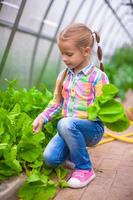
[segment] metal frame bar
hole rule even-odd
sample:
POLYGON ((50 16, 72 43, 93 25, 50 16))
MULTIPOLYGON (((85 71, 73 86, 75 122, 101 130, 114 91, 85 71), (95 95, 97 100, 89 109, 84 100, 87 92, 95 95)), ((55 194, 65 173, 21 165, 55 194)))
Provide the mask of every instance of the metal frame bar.
MULTIPOLYGON (((103 2, 98 6, 97 6, 92 18, 93 19, 88 19, 91 21, 89 23, 91 24, 95 24, 94 23, 97 19, 98 15, 97 14, 99 11, 100 13, 102 9, 103 10, 105 4, 103 2)), ((88 22, 86 23, 88 24, 88 22)), ((96 2, 96 1, 95 0, 95 2, 96 2)))
MULTIPOLYGON (((115 29, 113 28, 113 23, 111 27, 110 30, 112 30, 112 34, 111 33, 110 40, 109 41, 107 40, 107 43, 106 43, 106 49, 107 49, 107 47, 108 47, 108 50, 112 44, 114 44, 114 40, 115 40, 115 38, 117 39, 118 38, 113 36, 115 32, 115 36, 119 31, 118 31, 121 28, 121 25, 117 29, 116 28, 115 29), (111 38, 114 38, 112 42, 112 39, 111 38), (114 33, 113 33, 113 30, 114 30, 114 33), (108 46, 107 46, 107 43, 108 43, 108 46), (115 31, 115 30, 117 30, 115 31), (109 46, 109 47, 108 46, 109 46)), ((123 19, 123 22, 125 17, 127 17, 127 15, 125 13, 122 13, 122 16, 121 17, 123 19)), ((126 23, 124 22, 126 24, 126 23)))
MULTIPOLYGON (((101 24, 98 26, 97 30, 100 34, 105 24, 105 19, 103 22, 101 19, 101 24)), ((105 11, 103 10, 102 14, 101 15, 103 16, 100 18, 103 19, 105 15, 107 19, 108 14, 108 10, 105 6, 105 11)))
POLYGON ((121 25, 128 36, 130 39, 132 43, 133 41, 133 37, 132 36, 127 29, 120 18, 117 14, 116 12, 111 5, 108 0, 104 0, 105 2, 111 10, 112 12, 115 16, 118 21, 121 25))
POLYGON ((71 22, 69 23, 73 23, 81 10, 86 0, 82 0, 78 7, 78 8, 75 13, 73 17, 72 18, 71 22))
MULTIPOLYGON (((54 45, 54 42, 52 42, 49 49, 47 54, 46 59, 43 66, 38 78, 36 84, 36 86, 38 86, 40 81, 41 81, 41 80, 43 76, 44 71, 48 62, 50 56, 54 45)), ((58 32, 63 20, 65 15, 70 1, 68 0, 67 0, 62 13, 60 19, 58 26, 54 35, 54 38, 56 38, 58 32)))
MULTIPOLYGON (((119 35, 117 35, 117 39, 113 41, 115 42, 111 43, 113 44, 112 47, 112 49, 116 49, 117 43, 119 43, 120 40, 118 39, 122 33, 121 34, 121 31, 119 35)), ((127 17, 125 22, 127 25, 128 27, 128 23, 129 19, 127 17)), ((117 34, 119 29, 116 31, 117 34)), ((123 44, 124 44, 124 43, 123 42, 123 44)))
POLYGON ((29 73, 29 87, 32 86, 32 81, 33 75, 34 65, 37 51, 40 37, 40 35, 44 26, 44 21, 48 15, 51 7, 54 2, 54 0, 51 0, 47 8, 46 12, 45 12, 41 21, 41 22, 38 32, 37 37, 35 41, 33 52, 31 60, 31 63, 29 73))
POLYGON ((0 0, 0 11, 2 7, 2 1, 4 0, 0 0))
POLYGON ((19 6, 11 3, 3 0, 3 1, 0 2, 1 5, 9 6, 10 7, 18 10, 19 8, 19 6))
POLYGON ((89 4, 89 9, 85 19, 84 22, 86 25, 88 21, 88 19, 91 15, 93 10, 94 4, 95 6, 96 0, 95 1, 93 0, 92 0, 90 6, 89 4))
MULTIPOLYGON (((70 23, 70 24, 73 23, 80 12, 86 0, 82 0, 77 9, 70 23)), ((60 54, 57 62, 57 75, 59 73, 61 66, 61 57, 60 54)))
MULTIPOLYGON (((106 24, 109 26, 106 26, 106 33, 104 37, 106 39, 103 39, 102 43, 105 44, 106 44, 106 47, 108 42, 109 42, 108 35, 111 31, 112 33, 112 31, 114 28, 114 20, 112 20, 111 23, 106 24)), ((117 13, 121 7, 121 3, 119 3, 116 8, 117 13)), ((106 48, 105 46, 104 51, 106 48)), ((108 19, 107 23, 109 21, 108 19)), ((114 19, 115 19, 115 18, 114 17, 114 19)), ((116 22, 116 21, 115 20, 115 22, 116 22)))
MULTIPOLYGON (((102 23, 100 28, 99 29, 99 30, 101 33, 103 29, 105 25, 106 25, 106 29, 105 30, 107 30, 107 26, 109 24, 110 25, 108 22, 109 22, 109 18, 112 16, 112 12, 111 11, 108 16, 108 13, 108 7, 107 7, 106 11, 107 9, 106 20, 105 19, 103 23, 102 23), (111 15, 111 16, 110 17, 110 15, 111 15), (107 23, 107 25, 106 24, 107 23)), ((118 11, 121 5, 122 4, 119 4, 116 9, 118 11)), ((108 27, 109 29, 109 26, 108 27)), ((107 32, 108 31, 106 31, 106 32, 107 32)), ((105 38, 106 38, 106 37, 105 36, 105 38)))
MULTIPOLYGON (((18 26, 16 30, 16 31, 27 34, 37 37, 38 37, 38 32, 36 32, 28 28, 26 28, 22 26, 18 26)), ((13 28, 13 24, 10 22, 8 22, 4 20, 0 20, 0 25, 7 28, 12 29, 13 28)), ((40 34, 39 37, 43 39, 47 39, 48 41, 52 41, 55 39, 49 36, 44 34, 40 34)), ((56 43, 56 40, 55 41, 56 43)))
POLYGON ((14 25, 12 30, 8 41, 3 55, 2 60, 0 64, 0 77, 2 73, 7 59, 9 52, 10 49, 15 35, 20 19, 22 15, 22 13, 26 3, 26 0, 22 0, 22 1, 19 8, 18 13, 16 17, 14 25))

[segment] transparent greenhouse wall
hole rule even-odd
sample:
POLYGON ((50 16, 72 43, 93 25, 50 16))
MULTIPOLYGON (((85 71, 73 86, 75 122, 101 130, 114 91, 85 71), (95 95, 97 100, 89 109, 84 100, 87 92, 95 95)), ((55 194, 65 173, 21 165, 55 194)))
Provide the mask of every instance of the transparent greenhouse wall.
MULTIPOLYGON (((67 25, 72 22, 83 22, 91 28, 100 32, 101 36, 101 45, 103 49, 104 55, 104 62, 108 59, 115 49, 125 44, 130 42, 126 35, 123 31, 118 22, 113 15, 111 11, 106 4, 104 0, 92 0, 88 1, 84 0, 61 0, 46 1, 38 0, 27 0, 19 22, 18 28, 13 39, 2 74, 0 80, 0 87, 5 87, 4 77, 10 80, 14 79, 18 79, 21 86, 28 88, 29 84, 30 70, 31 66, 31 62, 33 58, 33 53, 38 32, 43 17, 47 10, 48 7, 52 1, 52 3, 47 16, 41 32, 39 41, 37 49, 34 60, 35 60, 33 67, 33 80, 32 85, 36 85, 42 69, 47 58, 49 49, 53 40, 54 40, 51 53, 46 64, 44 72, 40 82, 46 83, 51 90, 53 89, 56 77, 60 70, 64 68, 64 64, 60 60, 60 56, 59 51, 55 42, 55 34, 60 23, 59 31, 67 25), (115 44, 112 43, 113 39, 112 39, 115 35, 111 37, 111 33, 115 33, 115 29, 121 33, 121 37, 119 37, 115 44)), ((0 62, 2 59, 3 54, 11 33, 13 24, 14 24, 16 17, 22 1, 18 0, 2 1, 6 3, 1 5, 0 16, 0 62), (8 27, 4 25, 4 23, 8 24, 8 27), (6 2, 9 4, 7 6, 6 2)), ((96 51, 96 47, 95 45, 94 50, 94 55, 92 59, 95 64, 97 64, 96 51)), ((120 1, 114 1, 114 6, 115 8, 120 1)))

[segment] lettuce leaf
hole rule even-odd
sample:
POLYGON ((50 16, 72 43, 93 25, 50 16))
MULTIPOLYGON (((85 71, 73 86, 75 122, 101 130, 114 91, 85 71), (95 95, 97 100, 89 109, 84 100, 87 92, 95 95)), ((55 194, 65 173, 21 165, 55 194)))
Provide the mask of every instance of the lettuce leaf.
POLYGON ((102 94, 98 97, 96 97, 94 103, 88 107, 88 116, 89 120, 95 120, 97 117, 103 121, 103 122, 110 130, 120 132, 126 130, 129 126, 130 124, 128 119, 125 114, 125 111, 123 105, 114 98, 118 92, 118 88, 117 88, 112 84, 106 84, 108 85, 104 85, 102 89, 102 94))

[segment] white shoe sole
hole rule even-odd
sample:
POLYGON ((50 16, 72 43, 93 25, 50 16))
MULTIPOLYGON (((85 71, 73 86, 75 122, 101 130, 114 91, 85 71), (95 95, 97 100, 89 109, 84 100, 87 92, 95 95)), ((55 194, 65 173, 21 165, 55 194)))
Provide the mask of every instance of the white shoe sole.
POLYGON ((71 179, 67 182, 68 186, 68 187, 73 188, 81 188, 87 186, 94 178, 95 180, 96 175, 94 175, 96 174, 92 175, 90 179, 82 183, 83 182, 79 182, 76 178, 69 178, 71 179))

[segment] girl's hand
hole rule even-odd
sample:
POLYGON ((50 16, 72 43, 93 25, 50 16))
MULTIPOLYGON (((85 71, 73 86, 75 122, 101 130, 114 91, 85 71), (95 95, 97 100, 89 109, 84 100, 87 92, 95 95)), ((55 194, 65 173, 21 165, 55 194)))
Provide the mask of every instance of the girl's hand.
POLYGON ((44 121, 40 115, 38 115, 35 120, 34 120, 32 124, 33 130, 33 132, 38 133, 42 127, 44 123, 44 121))

